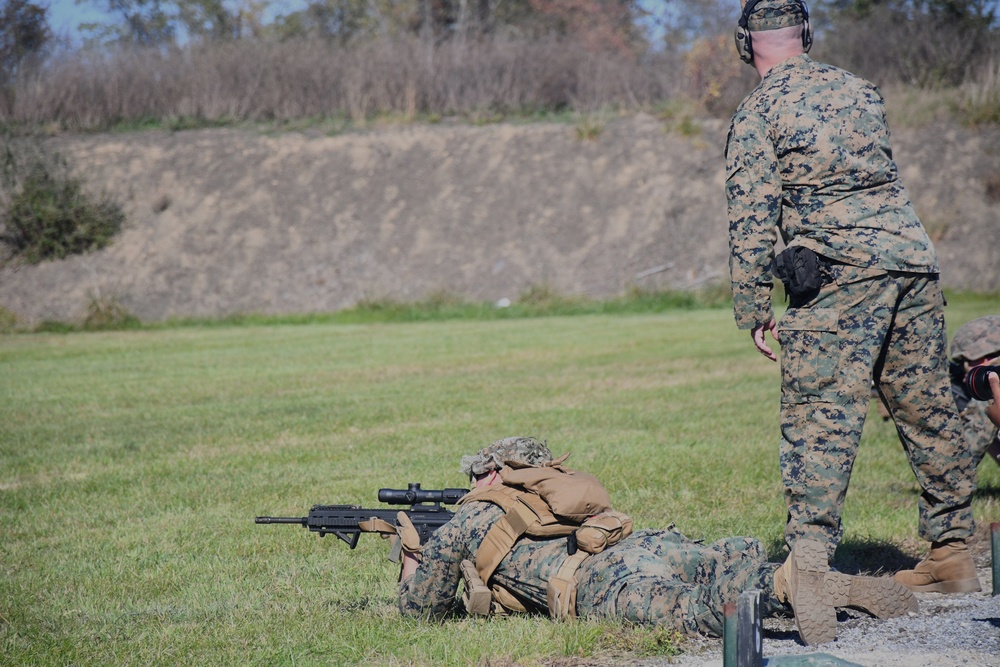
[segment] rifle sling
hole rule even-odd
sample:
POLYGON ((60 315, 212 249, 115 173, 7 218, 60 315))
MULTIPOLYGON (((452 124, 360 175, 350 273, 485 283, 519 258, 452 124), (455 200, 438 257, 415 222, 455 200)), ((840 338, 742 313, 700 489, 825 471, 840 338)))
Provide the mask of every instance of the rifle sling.
POLYGON ((367 520, 358 521, 358 529, 363 532, 376 533, 380 533, 386 535, 397 535, 397 527, 381 518, 373 517, 367 520))

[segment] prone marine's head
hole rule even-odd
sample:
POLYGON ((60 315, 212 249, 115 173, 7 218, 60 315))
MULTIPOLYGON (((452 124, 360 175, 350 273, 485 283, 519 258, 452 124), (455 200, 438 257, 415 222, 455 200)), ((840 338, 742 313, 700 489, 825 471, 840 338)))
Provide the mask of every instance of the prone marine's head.
POLYGON ((951 360, 958 363, 963 363, 970 366, 988 362, 1000 356, 1000 316, 992 315, 983 317, 970 321, 958 329, 951 342, 951 360))
POLYGON ((461 457, 461 470, 473 481, 478 477, 500 469, 509 461, 534 466, 542 465, 553 460, 551 452, 544 441, 540 441, 532 437, 517 436, 505 438, 495 441, 475 454, 461 457))

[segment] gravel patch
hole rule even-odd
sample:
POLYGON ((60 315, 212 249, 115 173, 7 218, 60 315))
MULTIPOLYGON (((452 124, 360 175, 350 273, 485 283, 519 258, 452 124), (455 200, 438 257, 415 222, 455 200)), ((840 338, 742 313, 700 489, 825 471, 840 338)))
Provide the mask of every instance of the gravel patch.
MULTIPOLYGON (((839 623, 837 641, 820 647, 805 647, 798 644, 793 622, 790 633, 783 629, 769 632, 765 639, 765 657, 822 652, 868 667, 930 667, 986 665, 1000 666, 1000 597, 994 597, 987 593, 961 595, 919 594, 920 609, 916 615, 882 621, 860 614, 839 623)), ((841 613, 843 619, 849 614, 841 613)))
MULTIPOLYGON (((765 620, 764 647, 765 667, 770 657, 825 654, 867 667, 1000 667, 1000 596, 991 596, 992 584, 988 571, 979 570, 984 592, 958 595, 918 594, 919 610, 917 614, 881 621, 852 610, 840 611, 837 641, 815 647, 800 645, 793 618, 774 618, 765 620)), ((684 656, 641 661, 633 664, 653 667, 667 664, 682 667, 717 667, 722 665, 722 640, 700 639, 688 643, 684 656)))

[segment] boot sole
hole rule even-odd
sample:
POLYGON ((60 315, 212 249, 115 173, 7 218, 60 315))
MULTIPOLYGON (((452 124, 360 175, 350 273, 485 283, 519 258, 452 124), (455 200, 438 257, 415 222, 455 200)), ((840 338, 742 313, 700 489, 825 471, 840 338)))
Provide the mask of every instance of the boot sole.
POLYGON ((880 619, 892 618, 918 612, 918 601, 909 588, 888 577, 851 576, 832 572, 826 575, 824 582, 824 590, 830 596, 834 607, 849 607, 859 609, 880 619))
POLYGON ((827 550, 821 543, 811 540, 798 540, 793 547, 790 589, 790 596, 800 637, 804 644, 811 645, 829 642, 836 639, 837 624, 836 613, 831 598, 825 591, 824 582, 829 571, 827 550))
POLYGON ((905 586, 910 590, 916 592, 958 593, 981 592, 981 586, 978 578, 970 579, 935 582, 924 585, 913 585, 905 586))

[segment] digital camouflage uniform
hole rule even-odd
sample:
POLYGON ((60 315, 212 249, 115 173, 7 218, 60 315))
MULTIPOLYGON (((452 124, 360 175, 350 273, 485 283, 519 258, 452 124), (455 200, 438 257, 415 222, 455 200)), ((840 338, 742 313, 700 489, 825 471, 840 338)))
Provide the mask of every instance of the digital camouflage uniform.
POLYGON ((792 302, 778 324, 782 368, 780 460, 788 511, 785 535, 789 546, 802 537, 825 542, 831 557, 842 536, 841 512, 869 403, 872 379, 890 411, 922 492, 919 501, 919 534, 930 542, 966 538, 974 532, 970 501, 974 488, 973 469, 949 385, 943 306, 935 252, 900 182, 891 151, 882 97, 873 85, 842 70, 816 62, 803 53, 771 68, 734 113, 726 148, 726 187, 730 228, 730 266, 736 323, 742 330, 762 326, 773 318, 771 266, 779 233, 784 244, 808 247, 825 259, 826 283, 814 297, 802 303, 792 302))
MULTIPOLYGON (((599 554, 587 557, 577 571, 577 615, 583 617, 611 617, 633 622, 670 627, 691 635, 700 633, 721 636, 723 624, 722 610, 724 602, 735 601, 742 590, 763 590, 762 608, 766 615, 788 609, 771 598, 774 571, 779 565, 767 562, 765 550, 755 539, 736 537, 705 546, 688 540, 677 532, 643 530, 599 554)), ((462 506, 450 522, 436 531, 423 547, 421 562, 415 574, 400 583, 399 603, 402 614, 420 617, 442 616, 461 608, 461 601, 455 598, 461 578, 460 563, 465 559, 473 561, 486 532, 503 516, 503 509, 489 502, 473 502, 462 506)), ((524 536, 502 561, 491 579, 513 593, 530 612, 547 613, 547 583, 567 556, 567 538, 534 539, 524 536)))
POLYGON ((1000 364, 1000 316, 985 316, 967 323, 958 329, 952 341, 951 348, 952 374, 952 390, 962 419, 966 444, 971 449, 973 462, 978 465, 990 447, 1000 450, 1000 434, 986 413, 989 402, 972 399, 965 388, 964 381, 968 362, 974 362, 986 358, 994 359, 993 365, 1000 364))

